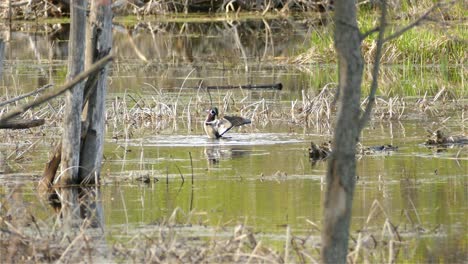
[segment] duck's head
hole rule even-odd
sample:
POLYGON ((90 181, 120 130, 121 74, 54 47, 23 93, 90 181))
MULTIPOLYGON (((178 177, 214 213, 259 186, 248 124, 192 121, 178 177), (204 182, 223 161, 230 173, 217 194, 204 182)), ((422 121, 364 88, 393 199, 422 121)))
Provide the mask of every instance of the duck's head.
POLYGON ((213 107, 209 109, 208 108, 207 112, 208 114, 206 122, 207 120, 207 122, 214 121, 219 112, 218 111, 217 107, 213 107))

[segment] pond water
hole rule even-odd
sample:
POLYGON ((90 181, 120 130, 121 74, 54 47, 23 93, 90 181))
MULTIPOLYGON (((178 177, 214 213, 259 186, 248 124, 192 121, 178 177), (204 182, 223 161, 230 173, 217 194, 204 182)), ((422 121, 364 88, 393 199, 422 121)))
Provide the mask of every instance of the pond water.
MULTIPOLYGON (((336 69, 330 64, 314 64, 300 65, 288 62, 288 58, 308 45, 309 34, 318 28, 315 19, 296 18, 285 20, 221 21, 200 23, 150 22, 133 25, 116 25, 114 29, 114 45, 117 55, 110 78, 107 131, 102 178, 101 194, 105 228, 109 230, 108 241, 126 239, 127 235, 115 231, 123 227, 129 232, 170 218, 176 208, 186 213, 194 210, 203 216, 203 224, 209 226, 247 224, 269 240, 284 241, 287 225, 295 235, 307 235, 314 229, 312 223, 321 226, 322 206, 326 161, 311 163, 308 156, 310 141, 320 143, 331 139, 330 127, 313 124, 307 126, 273 115, 271 120, 263 120, 259 112, 285 113, 296 100, 303 100, 302 90, 315 94, 328 83, 334 83, 336 69), (211 140, 204 135, 202 124, 206 107, 210 105, 210 98, 225 112, 241 113, 254 120, 252 124, 229 132, 227 139, 211 140), (210 95, 198 88, 202 79, 205 86, 283 83, 283 90, 213 90, 210 95), (157 116, 171 111, 175 118, 157 116), (120 111, 122 119, 112 114, 120 111), (127 110, 130 118, 124 121, 127 110)), ((407 237, 412 249, 398 254, 398 260, 422 261, 461 261, 453 251, 467 251, 468 183, 468 158, 466 146, 432 150, 423 145, 427 135, 426 129, 442 127, 454 134, 466 134, 466 98, 461 98, 458 110, 442 109, 436 113, 413 115, 410 108, 401 120, 375 120, 362 132, 361 141, 364 146, 391 144, 398 147, 398 151, 359 157, 351 233, 354 237, 364 227, 374 201, 378 201, 391 222, 399 227, 400 234, 407 237)), ((60 84, 66 75, 67 25, 28 25, 29 30, 13 32, 7 48, 4 76, 0 86, 5 96, 12 97, 51 82, 60 84), (47 28, 58 32, 43 32, 47 28)), ((0 131, 4 135, 0 147, 4 160, 0 180, 0 194, 4 197, 15 186, 20 185, 26 201, 31 204, 41 204, 35 193, 36 182, 47 159, 47 154, 60 135, 59 123, 50 120, 44 127, 22 132, 0 131)), ((424 85, 426 76, 437 76, 442 71, 438 67, 416 68, 409 67, 405 73, 413 71, 418 85, 424 85)), ((45 219, 49 217, 52 209, 37 205, 33 215, 45 219)), ((385 219, 382 212, 370 225, 381 229, 385 219)), ((399 79, 400 68, 396 67, 392 73, 399 79)), ((59 115, 60 107, 51 106, 59 115)), ((454 72, 463 74, 463 70, 455 68, 454 72)), ((403 81, 391 84, 398 87, 403 81)))

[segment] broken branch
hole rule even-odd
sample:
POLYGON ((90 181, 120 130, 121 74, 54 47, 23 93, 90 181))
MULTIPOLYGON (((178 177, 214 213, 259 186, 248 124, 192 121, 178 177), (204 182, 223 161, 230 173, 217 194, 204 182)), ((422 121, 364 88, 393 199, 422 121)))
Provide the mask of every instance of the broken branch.
POLYGON ((10 119, 19 115, 30 109, 54 98, 62 94, 66 91, 72 88, 93 73, 99 70, 103 67, 110 61, 114 58, 113 55, 108 55, 94 64, 87 70, 81 73, 72 80, 61 87, 57 90, 49 92, 37 98, 37 100, 25 104, 17 107, 12 110, 4 115, 0 121, 0 124, 5 122, 10 119))
POLYGON ((41 87, 34 91, 19 96, 5 101, 0 103, 0 107, 4 107, 3 106, 20 100, 27 97, 40 93, 46 89, 54 85, 52 84, 48 84, 41 87))

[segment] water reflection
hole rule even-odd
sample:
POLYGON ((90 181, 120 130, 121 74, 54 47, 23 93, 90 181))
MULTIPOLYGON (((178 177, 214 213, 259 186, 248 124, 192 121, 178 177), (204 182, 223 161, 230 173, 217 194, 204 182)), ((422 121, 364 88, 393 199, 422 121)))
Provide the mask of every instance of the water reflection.
POLYGON ((99 188, 85 187, 78 187, 76 188, 59 188, 51 190, 48 196, 49 203, 52 207, 59 217, 58 218, 65 227, 69 228, 76 228, 83 225, 86 228, 100 228, 104 233, 104 218, 102 202, 99 188))
MULTIPOLYGON (((239 20, 233 21, 225 19, 210 21, 201 21, 197 23, 149 21, 139 22, 133 25, 114 23, 114 45, 117 49, 118 57, 122 59, 140 59, 144 61, 157 61, 165 63, 169 62, 174 65, 192 63, 202 65, 208 62, 245 63, 245 60, 254 61, 269 59, 279 56, 291 55, 290 46, 296 43, 304 43, 308 37, 307 33, 314 27, 307 19, 239 20)), ((48 24, 28 25, 28 31, 24 31, 23 24, 13 25, 9 41, 13 41, 14 45, 10 45, 7 54, 14 58, 18 55, 24 58, 28 55, 26 51, 31 51, 35 54, 34 58, 66 59, 68 54, 68 42, 70 26, 67 22, 60 24, 48 24)))
POLYGON ((190 62, 200 65, 210 62, 224 62, 228 64, 238 63, 245 64, 246 60, 251 61, 263 60, 274 57, 290 55, 288 48, 292 43, 307 41, 307 32, 313 26, 308 24, 306 20, 293 20, 283 19, 267 20, 260 19, 256 20, 242 20, 233 21, 225 20, 194 23, 174 22, 170 23, 153 21, 137 23, 134 27, 116 26, 115 39, 120 43, 120 57, 129 59, 137 57, 153 60, 178 64, 190 62))
POLYGON ((68 43, 70 31, 70 24, 53 24, 52 27, 52 32, 47 36, 50 44, 49 50, 49 54, 48 58, 51 59, 67 60, 68 56, 68 43))
POLYGON ((204 153, 209 165, 214 165, 218 164, 221 160, 229 160, 238 158, 243 157, 250 154, 251 150, 247 148, 235 147, 229 147, 217 145, 212 145, 204 148, 204 153))
POLYGON ((407 175, 404 170, 402 177, 400 181, 400 188, 401 200, 403 201, 402 208, 402 213, 408 220, 413 226, 421 226, 421 221, 418 214, 417 209, 415 209, 419 207, 418 203, 419 199, 418 194, 418 185, 416 175, 415 173, 411 176, 407 175))

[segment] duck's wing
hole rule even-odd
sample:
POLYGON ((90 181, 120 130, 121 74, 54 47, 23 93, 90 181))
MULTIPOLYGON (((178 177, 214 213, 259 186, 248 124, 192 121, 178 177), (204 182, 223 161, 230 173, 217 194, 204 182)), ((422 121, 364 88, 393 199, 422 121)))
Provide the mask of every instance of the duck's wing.
POLYGON ((224 118, 220 120, 219 119, 218 127, 218 131, 221 136, 227 132, 233 127, 236 126, 240 126, 251 123, 251 120, 242 117, 236 116, 224 116, 224 118))

